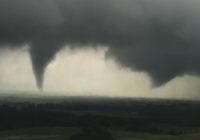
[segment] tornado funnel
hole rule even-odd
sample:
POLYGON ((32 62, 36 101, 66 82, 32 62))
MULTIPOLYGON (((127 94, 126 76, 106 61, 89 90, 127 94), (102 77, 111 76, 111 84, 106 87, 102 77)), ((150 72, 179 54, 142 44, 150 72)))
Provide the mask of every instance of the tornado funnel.
POLYGON ((32 68, 35 76, 36 82, 38 89, 42 91, 43 90, 43 86, 45 70, 48 64, 54 57, 57 51, 48 49, 49 48, 43 49, 45 48, 41 49, 39 48, 41 47, 32 47, 29 52, 30 53, 30 57, 32 62, 32 68))

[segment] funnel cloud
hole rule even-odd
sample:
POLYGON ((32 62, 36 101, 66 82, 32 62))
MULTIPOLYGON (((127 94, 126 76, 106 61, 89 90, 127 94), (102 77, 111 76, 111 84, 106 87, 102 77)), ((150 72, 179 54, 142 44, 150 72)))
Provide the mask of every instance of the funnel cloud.
POLYGON ((145 72, 150 76, 154 87, 160 86, 168 82, 177 76, 181 76, 187 74, 200 75, 200 43, 199 39, 200 35, 200 1, 196 0, 191 1, 185 0, 150 0, 98 0, 48 0, 44 1, 40 0, 20 0, 16 1, 0 0, 0 48, 8 47, 17 49, 27 43, 30 47, 29 52, 38 88, 42 91, 45 69, 53 59, 58 51, 62 49, 65 45, 81 47, 88 46, 95 47, 99 45, 110 47, 106 53, 106 58, 112 58, 123 67, 129 68, 134 71, 140 71, 145 72))

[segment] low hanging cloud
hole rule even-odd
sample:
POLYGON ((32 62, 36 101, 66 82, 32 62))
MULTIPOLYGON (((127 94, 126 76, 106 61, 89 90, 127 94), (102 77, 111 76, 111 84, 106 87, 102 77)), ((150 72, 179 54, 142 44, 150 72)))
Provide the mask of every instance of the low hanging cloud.
POLYGON ((191 1, 185 0, 170 0, 166 1, 162 0, 111 0, 52 0, 45 1, 39 0, 20 0, 16 1, 0 0, 0 47, 19 48, 25 44, 30 46, 29 51, 33 69, 35 75, 38 88, 42 90, 44 73, 47 66, 52 60, 57 52, 67 44, 73 48, 73 46, 83 47, 89 45, 95 47, 99 45, 110 47, 106 53, 106 57, 115 59, 122 67, 130 68, 135 71, 140 71, 147 72, 152 79, 154 86, 159 86, 165 84, 175 77, 187 74, 199 75, 200 71, 199 53, 200 21, 200 0, 195 0, 191 1))

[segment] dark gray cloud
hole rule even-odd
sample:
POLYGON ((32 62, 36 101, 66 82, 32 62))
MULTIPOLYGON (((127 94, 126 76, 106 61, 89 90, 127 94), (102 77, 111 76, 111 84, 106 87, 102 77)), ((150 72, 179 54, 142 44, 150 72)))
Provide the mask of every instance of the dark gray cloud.
POLYGON ((30 44, 30 55, 32 62, 33 70, 35 75, 38 88, 42 90, 44 72, 47 65, 53 59, 55 55, 65 44, 82 46, 87 45, 97 46, 98 45, 105 45, 110 47, 106 54, 107 58, 112 57, 124 67, 130 68, 133 70, 146 72, 150 75, 155 86, 161 85, 169 81, 175 77, 185 74, 194 74, 198 75, 200 72, 200 66, 199 62, 200 56, 199 40, 200 34, 200 17, 199 19, 200 11, 200 2, 197 0, 188 1, 184 0, 133 0, 45 0, 19 0, 15 1, 1 0, 0 3, 0 43, 1 47, 9 46, 15 48, 25 44, 30 44))

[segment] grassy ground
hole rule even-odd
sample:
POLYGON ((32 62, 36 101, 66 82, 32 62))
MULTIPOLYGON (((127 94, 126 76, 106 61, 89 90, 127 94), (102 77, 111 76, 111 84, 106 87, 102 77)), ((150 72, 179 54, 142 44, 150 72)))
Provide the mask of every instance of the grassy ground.
POLYGON ((190 134, 176 136, 164 135, 156 135, 152 134, 138 133, 121 132, 116 132, 118 131, 114 132, 113 133, 113 134, 117 140, 199 140, 200 138, 200 134, 192 134, 188 135, 190 134))
MULTIPOLYGON (((51 135, 57 135, 57 137, 47 138, 33 138, 30 140, 69 140, 69 137, 73 134, 79 132, 81 132, 81 129, 79 128, 60 127, 59 127, 46 127, 42 128, 38 128, 24 129, 8 131, 4 131, 0 132, 0 136, 1 140, 6 140, 7 135, 8 136, 19 135, 34 135, 38 136, 51 135)), ((111 131, 111 132, 116 139, 119 140, 199 140, 200 138, 200 133, 194 134, 189 134, 177 136, 161 135, 157 135, 142 133, 136 133, 117 131, 111 131)), ((25 140, 27 139, 22 139, 25 140)), ((10 140, 12 140, 11 138, 10 140)))
POLYGON ((172 128, 177 132, 184 131, 188 134, 195 133, 197 132, 195 131, 200 132, 200 127, 187 127, 173 126, 161 126, 160 128, 162 129, 162 133, 165 134, 167 134, 172 128))
MULTIPOLYGON (((45 139, 46 140, 68 140, 71 135, 82 131, 80 128, 76 128, 60 127, 45 127, 41 128, 38 128, 24 129, 8 131, 4 131, 0 132, 0 136, 2 139, 0 140, 2 140, 6 139, 4 138, 8 136, 19 135, 28 135, 37 136, 54 135, 58 135, 58 137, 46 138, 45 139)), ((35 138, 38 140, 45 140, 43 139, 45 138, 35 138)), ((34 138, 30 140, 35 140, 34 138)))

